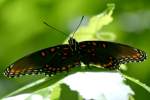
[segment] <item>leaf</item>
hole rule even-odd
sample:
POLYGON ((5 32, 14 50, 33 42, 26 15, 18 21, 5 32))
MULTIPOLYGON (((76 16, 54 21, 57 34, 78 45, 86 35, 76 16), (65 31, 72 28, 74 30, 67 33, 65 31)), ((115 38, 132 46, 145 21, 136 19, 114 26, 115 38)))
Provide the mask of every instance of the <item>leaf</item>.
POLYGON ((113 21, 113 20, 112 16, 111 16, 115 7, 115 5, 113 4, 108 4, 107 7, 108 8, 101 13, 90 18, 87 26, 82 26, 79 28, 75 34, 75 37, 74 38, 80 41, 91 40, 91 39, 95 39, 95 34, 99 32, 104 26, 109 24, 109 23, 113 21))
POLYGON ((55 86, 52 90, 51 97, 50 95, 50 100, 59 100, 60 95, 61 91, 61 89, 60 85, 55 86))
POLYGON ((132 77, 128 76, 124 74, 123 75, 124 77, 134 83, 140 86, 144 89, 149 93, 150 93, 150 87, 147 85, 139 81, 139 80, 132 77))
POLYGON ((62 100, 68 100, 66 99, 71 100, 78 100, 78 95, 79 95, 77 91, 72 91, 69 87, 68 85, 64 84, 60 84, 61 90, 61 95, 59 96, 59 100, 61 99, 62 100))

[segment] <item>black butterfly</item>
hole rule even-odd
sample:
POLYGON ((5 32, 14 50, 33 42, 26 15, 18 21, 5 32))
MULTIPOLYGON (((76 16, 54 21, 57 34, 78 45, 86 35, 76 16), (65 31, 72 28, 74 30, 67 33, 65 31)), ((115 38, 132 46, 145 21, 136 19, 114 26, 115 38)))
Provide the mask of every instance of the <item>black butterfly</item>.
MULTIPOLYGON (((138 62, 142 61, 147 58, 146 57, 146 53, 144 51, 131 47, 130 46, 112 42, 104 41, 87 41, 79 42, 79 43, 72 37, 68 40, 69 44, 59 45, 41 50, 24 57, 20 59, 12 64, 5 70, 4 75, 8 77, 13 77, 28 74, 36 74, 43 73, 50 76, 52 74, 54 74, 58 72, 67 71, 71 68, 76 66, 80 66, 82 61, 85 65, 89 66, 91 64, 105 68, 112 69, 118 69, 120 64, 124 64, 130 62, 138 62)), ((65 33, 59 30, 54 27, 49 25, 45 22, 43 23, 57 31, 65 34, 65 33)), ((77 30, 82 21, 84 16, 82 16, 80 23, 77 28, 77 30)))
POLYGON ((76 66, 80 66, 80 65, 82 61, 85 65, 89 66, 89 64, 93 64, 97 66, 100 66, 104 68, 113 69, 118 69, 120 64, 124 64, 130 62, 138 62, 142 61, 147 58, 146 57, 146 53, 144 51, 131 47, 127 45, 111 42, 105 41, 86 41, 80 42, 78 43, 75 39, 71 38, 68 40, 69 44, 58 45, 56 46, 44 49, 31 54, 20 59, 9 66, 4 73, 7 77, 13 77, 28 74, 35 74, 44 73, 50 75, 58 72, 67 71, 71 68, 75 67, 76 66))

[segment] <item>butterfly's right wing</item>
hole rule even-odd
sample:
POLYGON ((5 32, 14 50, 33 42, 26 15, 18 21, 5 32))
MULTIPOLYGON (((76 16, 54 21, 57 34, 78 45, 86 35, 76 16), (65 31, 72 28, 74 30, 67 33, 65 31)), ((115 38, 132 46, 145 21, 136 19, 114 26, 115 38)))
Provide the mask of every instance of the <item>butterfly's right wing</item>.
POLYGON ((118 68, 120 64, 122 64, 130 62, 135 62, 144 61, 142 60, 146 59, 146 53, 143 51, 127 45, 112 42, 104 41, 84 41, 79 43, 80 52, 81 57, 80 57, 82 62, 87 65, 92 64, 104 67, 105 68, 113 69, 118 68))
POLYGON ((4 72, 5 76, 10 77, 18 76, 28 74, 35 74, 44 73, 50 75, 54 73, 60 72, 63 71, 68 71, 68 69, 76 65, 80 65, 80 62, 78 58, 78 55, 74 55, 74 54, 71 49, 69 45, 65 44, 67 45, 60 45, 44 49, 31 54, 20 59, 15 62, 8 67, 4 72))

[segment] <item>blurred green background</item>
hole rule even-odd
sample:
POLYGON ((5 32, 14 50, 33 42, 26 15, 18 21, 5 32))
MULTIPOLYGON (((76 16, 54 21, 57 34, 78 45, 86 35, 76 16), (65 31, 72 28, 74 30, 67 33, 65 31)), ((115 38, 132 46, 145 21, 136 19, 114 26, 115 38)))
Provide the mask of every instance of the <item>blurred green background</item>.
MULTIPOLYGON (((123 0, 125 1, 117 0, 74 0, 0 0, 0 74, 0 97, 2 97, 24 85, 43 77, 39 76, 32 76, 24 77, 16 79, 9 79, 2 75, 4 69, 11 63, 27 54, 31 53, 40 49, 52 46, 63 43, 66 38, 63 34, 57 32, 50 29, 41 22, 46 21, 51 25, 55 27, 68 33, 72 32, 77 25, 77 23, 73 23, 83 15, 89 17, 98 14, 103 11, 106 7, 107 3, 115 3, 115 10, 113 14, 114 19, 112 23, 103 28, 102 31, 107 31, 112 32, 116 34, 117 38, 116 42, 128 44, 146 51, 149 56, 150 52, 150 8, 148 0, 136 0, 132 2, 131 0, 123 0)), ((150 70, 149 65, 150 63, 148 58, 145 62, 129 64, 127 65, 128 69, 125 73, 128 75, 136 78, 150 86, 150 70)), ((149 93, 139 86, 133 83, 129 83, 132 87, 135 92, 135 100, 146 100, 150 97, 149 93)))

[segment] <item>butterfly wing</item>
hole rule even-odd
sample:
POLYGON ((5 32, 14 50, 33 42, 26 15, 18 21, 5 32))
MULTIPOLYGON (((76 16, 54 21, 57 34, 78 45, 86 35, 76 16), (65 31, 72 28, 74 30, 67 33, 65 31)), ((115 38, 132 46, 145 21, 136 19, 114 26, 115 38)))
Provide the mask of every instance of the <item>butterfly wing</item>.
POLYGON ((68 71, 69 69, 70 68, 77 65, 80 65, 80 61, 78 59, 78 55, 74 55, 74 54, 71 49, 69 45, 58 45, 53 47, 41 50, 29 55, 22 58, 17 61, 9 66, 4 73, 6 76, 11 77, 23 75, 28 74, 35 74, 44 73, 50 75, 54 73, 64 71, 68 71))
POLYGON ((80 52, 81 58, 80 56, 82 62, 87 65, 91 64, 98 65, 99 65, 105 68, 114 69, 118 68, 119 65, 122 64, 130 62, 139 62, 144 60, 145 58, 146 60, 146 53, 144 51, 131 47, 127 45, 112 42, 104 41, 84 41, 79 43, 80 52))

